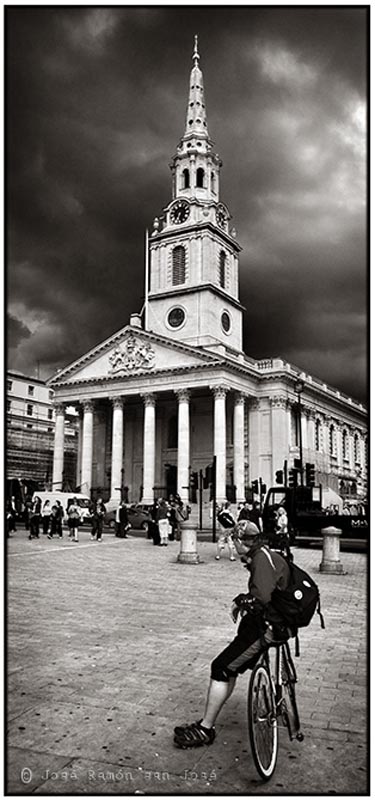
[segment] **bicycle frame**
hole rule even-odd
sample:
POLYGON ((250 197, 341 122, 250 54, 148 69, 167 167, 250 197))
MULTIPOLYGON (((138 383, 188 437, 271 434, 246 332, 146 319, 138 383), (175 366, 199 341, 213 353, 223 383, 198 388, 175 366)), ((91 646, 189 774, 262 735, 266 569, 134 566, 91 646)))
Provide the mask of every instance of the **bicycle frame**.
POLYGON ((282 724, 288 727, 289 736, 292 741, 295 737, 300 741, 304 738, 299 729, 299 716, 294 694, 294 685, 297 681, 297 674, 290 650, 289 644, 286 640, 286 642, 271 644, 263 654, 261 658, 269 673, 271 683, 273 692, 276 712, 276 717, 282 717, 284 721, 289 715, 285 700, 285 684, 283 681, 282 666, 285 665, 288 673, 287 678, 287 683, 293 687, 293 702, 294 726, 287 719, 282 724), (272 648, 275 652, 274 665, 271 664, 270 651, 272 648), (295 736, 292 732, 293 727, 296 728, 295 736))

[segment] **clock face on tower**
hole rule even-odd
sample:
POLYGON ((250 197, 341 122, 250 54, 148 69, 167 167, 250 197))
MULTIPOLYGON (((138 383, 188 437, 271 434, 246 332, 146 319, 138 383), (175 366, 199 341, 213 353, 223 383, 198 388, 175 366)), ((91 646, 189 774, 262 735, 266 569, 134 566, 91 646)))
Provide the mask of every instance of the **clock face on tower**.
POLYGON ((185 201, 179 200, 172 206, 170 214, 171 223, 176 224, 185 222, 188 218, 190 213, 190 208, 189 204, 185 201))
POLYGON ((223 205, 218 205, 216 209, 216 219, 219 226, 224 227, 226 223, 227 219, 227 213, 223 205))

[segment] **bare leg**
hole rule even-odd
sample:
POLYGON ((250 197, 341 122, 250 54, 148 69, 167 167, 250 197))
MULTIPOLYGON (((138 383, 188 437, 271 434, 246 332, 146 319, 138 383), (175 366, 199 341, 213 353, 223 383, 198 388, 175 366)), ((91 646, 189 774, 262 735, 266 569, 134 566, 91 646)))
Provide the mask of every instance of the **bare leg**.
POLYGON ((211 679, 208 692, 206 703, 205 713, 201 724, 203 727, 210 728, 215 724, 215 721, 222 707, 232 693, 235 685, 236 679, 235 677, 229 679, 229 682, 219 681, 211 679))

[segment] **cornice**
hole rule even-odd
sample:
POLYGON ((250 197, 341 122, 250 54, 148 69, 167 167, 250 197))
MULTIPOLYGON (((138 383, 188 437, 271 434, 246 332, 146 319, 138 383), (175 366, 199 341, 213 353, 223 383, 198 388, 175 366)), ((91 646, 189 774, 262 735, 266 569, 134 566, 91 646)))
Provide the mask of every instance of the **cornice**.
POLYGON ((207 283, 194 286, 172 287, 170 291, 154 292, 150 292, 148 296, 149 300, 169 298, 170 296, 177 297, 180 295, 190 294, 209 290, 221 297, 225 302, 230 303, 242 311, 246 311, 246 307, 241 304, 237 299, 225 292, 213 283, 207 283))
MULTIPOLYGON (((238 244, 237 240, 232 237, 228 233, 221 229, 219 230, 211 221, 206 221, 202 222, 197 222, 190 225, 186 225, 182 228, 166 230, 164 229, 155 234, 150 241, 150 247, 166 239, 181 238, 183 234, 200 233, 206 231, 215 234, 219 240, 223 240, 238 253, 242 251, 243 248, 238 244)), ((166 212, 172 203, 171 203, 165 208, 166 212)))

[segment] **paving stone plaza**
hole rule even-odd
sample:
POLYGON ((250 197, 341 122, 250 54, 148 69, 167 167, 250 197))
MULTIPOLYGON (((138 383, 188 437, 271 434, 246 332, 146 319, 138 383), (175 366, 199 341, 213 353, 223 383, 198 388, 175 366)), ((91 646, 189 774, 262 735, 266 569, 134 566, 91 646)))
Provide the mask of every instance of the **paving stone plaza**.
POLYGON ((123 541, 106 532, 102 543, 91 542, 89 530, 82 529, 78 545, 70 541, 65 530, 63 541, 30 540, 21 528, 8 542, 7 565, 7 722, 7 793, 22 795, 135 795, 233 795, 364 794, 368 793, 367 704, 367 556, 362 553, 341 553, 345 575, 319 574, 321 552, 317 549, 297 549, 294 557, 319 583, 327 630, 321 630, 318 617, 300 636, 301 658, 295 659, 298 673, 297 695, 305 740, 301 743, 289 741, 285 728, 281 732, 281 744, 276 772, 268 783, 260 782, 252 762, 247 733, 246 705, 247 675, 240 677, 235 691, 219 718, 214 746, 188 751, 173 747, 173 725, 200 718, 208 682, 210 661, 233 637, 235 629, 229 615, 232 597, 246 589, 247 575, 240 562, 230 563, 228 555, 215 562, 215 546, 206 535, 198 544, 200 564, 178 564, 179 542, 160 549, 139 534, 123 541))

